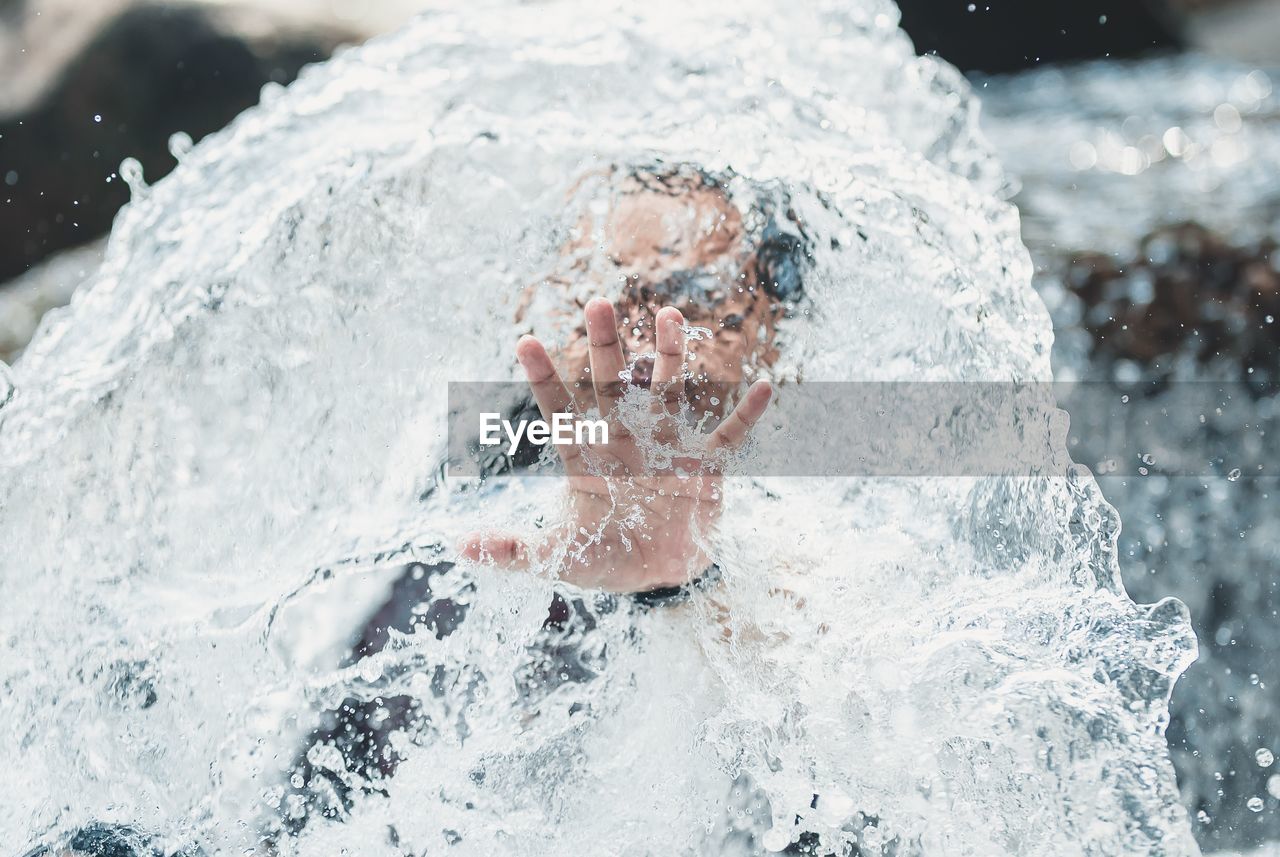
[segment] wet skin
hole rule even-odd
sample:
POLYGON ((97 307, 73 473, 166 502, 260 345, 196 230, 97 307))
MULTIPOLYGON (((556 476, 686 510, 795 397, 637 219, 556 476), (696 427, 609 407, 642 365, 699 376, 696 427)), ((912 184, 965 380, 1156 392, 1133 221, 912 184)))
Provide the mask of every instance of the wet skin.
MULTIPOLYGON (((609 422, 609 443, 586 447, 574 445, 556 446, 566 470, 568 491, 563 517, 541 538, 509 533, 474 533, 465 540, 460 550, 467 559, 515 570, 538 569, 575 585, 615 592, 638 592, 686 584, 714 562, 702 545, 722 512, 722 478, 715 459, 718 453, 740 447, 769 405, 773 390, 767 380, 756 381, 710 435, 705 450, 686 450, 689 454, 671 459, 669 466, 653 467, 646 463, 643 447, 618 418, 617 404, 626 387, 620 377, 628 367, 612 303, 601 297, 588 302, 584 312, 589 355, 592 403, 609 422)), ((654 441, 675 444, 680 410, 687 402, 685 319, 675 307, 664 307, 655 315, 656 343, 651 379, 644 394, 654 423, 654 441)), ((517 343, 516 353, 544 419, 579 407, 542 341, 527 335, 517 343)))

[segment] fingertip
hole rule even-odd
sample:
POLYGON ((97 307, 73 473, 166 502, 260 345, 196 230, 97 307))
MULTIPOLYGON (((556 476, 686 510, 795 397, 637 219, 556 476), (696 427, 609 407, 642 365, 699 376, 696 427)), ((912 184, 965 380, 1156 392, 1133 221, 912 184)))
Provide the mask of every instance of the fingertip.
POLYGON ((680 310, 673 306, 667 306, 660 309, 655 319, 659 325, 665 323, 680 326, 684 326, 684 317, 680 310))
POLYGON ((766 379, 760 379, 755 382, 749 392, 759 402, 760 406, 767 405, 773 397, 774 389, 770 381, 766 379))
POLYGON ((525 333, 517 342, 515 351, 517 359, 523 364, 536 357, 544 350, 540 341, 535 337, 525 333))
POLYGON ((660 354, 674 357, 683 353, 685 335, 683 327, 684 319, 679 310, 674 307, 669 306, 661 309, 655 317, 655 325, 657 329, 657 349, 660 354))
POLYGON ((597 297, 588 302, 584 310, 584 315, 591 345, 609 345, 618 339, 616 314, 612 303, 605 298, 597 297))

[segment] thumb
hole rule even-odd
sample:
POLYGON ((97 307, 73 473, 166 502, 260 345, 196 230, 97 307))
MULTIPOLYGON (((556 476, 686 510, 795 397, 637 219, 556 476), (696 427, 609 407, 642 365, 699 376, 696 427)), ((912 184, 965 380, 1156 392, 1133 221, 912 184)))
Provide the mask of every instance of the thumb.
POLYGON ((494 565, 512 569, 524 569, 530 565, 530 556, 528 548, 522 540, 515 536, 508 534, 476 533, 468 536, 461 542, 458 549, 462 556, 474 562, 494 565))

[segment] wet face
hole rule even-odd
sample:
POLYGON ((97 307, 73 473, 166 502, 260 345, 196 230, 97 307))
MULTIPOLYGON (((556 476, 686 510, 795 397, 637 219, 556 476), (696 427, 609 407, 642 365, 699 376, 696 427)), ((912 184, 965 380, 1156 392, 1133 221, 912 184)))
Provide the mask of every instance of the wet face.
MULTIPOLYGON (((720 187, 696 175, 629 175, 613 187, 608 210, 598 230, 611 273, 603 292, 615 302, 620 337, 629 355, 652 353, 655 349, 653 320, 658 309, 671 304, 681 310, 689 326, 709 330, 701 340, 691 340, 686 393, 698 409, 723 414, 730 395, 776 361, 775 326, 783 311, 780 302, 766 286, 770 273, 765 257, 750 239, 740 211, 720 187)), ((591 388, 585 328, 579 328, 556 357, 567 379, 574 379, 585 393, 591 388)), ((648 387, 653 360, 643 358, 637 362, 632 382, 648 387)), ((580 234, 592 235, 585 227, 580 234)))

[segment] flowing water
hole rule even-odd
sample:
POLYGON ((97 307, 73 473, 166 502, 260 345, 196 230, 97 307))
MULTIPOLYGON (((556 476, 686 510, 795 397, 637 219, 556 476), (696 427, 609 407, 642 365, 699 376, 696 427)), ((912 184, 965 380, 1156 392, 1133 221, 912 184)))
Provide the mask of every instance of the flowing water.
MULTIPOLYGON (((730 479, 716 545, 723 580, 680 609, 637 611, 614 599, 453 561, 456 538, 480 525, 539 521, 559 504, 557 479, 455 480, 442 473, 447 382, 513 379, 512 342, 523 330, 562 339, 560 315, 542 305, 520 317, 525 288, 563 270, 563 249, 595 207, 598 176, 668 163, 713 172, 740 195, 784 197, 809 234, 803 296, 780 328, 779 390, 809 380, 1048 381, 1051 332, 1001 167, 977 130, 976 100, 953 68, 913 53, 888 2, 477 4, 465 13, 441 12, 326 63, 188 152, 175 172, 153 187, 125 165, 135 199, 118 220, 101 269, 0 380, 0 680, 0 840, 21 850, 95 823, 130 825, 167 852, 339 854, 752 854, 806 842, 820 854, 1196 854, 1164 742, 1169 692, 1197 648, 1181 603, 1135 604, 1122 589, 1115 550, 1120 521, 1086 470, 1072 466, 1030 478, 730 479), (455 627, 394 635, 378 655, 352 662, 343 650, 408 562, 433 567, 432 599, 453 605, 455 627), (366 778, 347 769, 337 742, 309 738, 340 705, 368 705, 381 723, 391 699, 414 699, 416 724, 390 735, 395 776, 366 778), (574 621, 545 627, 554 594, 573 606, 574 621), (315 811, 336 782, 347 797, 315 811)), ((611 294, 588 260, 576 292, 611 294)))

